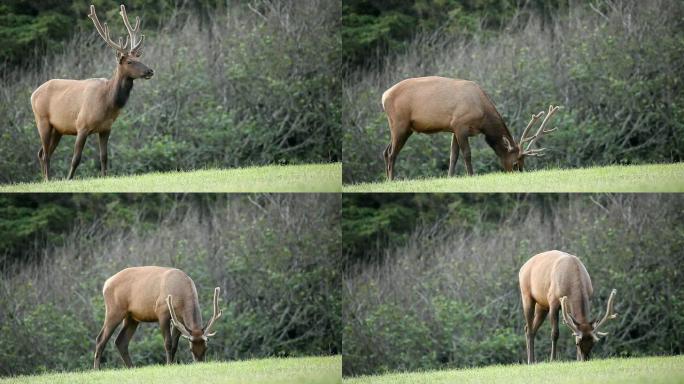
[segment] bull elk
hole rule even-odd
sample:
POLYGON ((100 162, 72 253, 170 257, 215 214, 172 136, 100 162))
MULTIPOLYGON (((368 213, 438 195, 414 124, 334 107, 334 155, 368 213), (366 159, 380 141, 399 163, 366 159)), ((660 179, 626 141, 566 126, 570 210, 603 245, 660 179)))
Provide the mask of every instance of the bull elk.
POLYGON ((189 340, 193 361, 203 361, 207 346, 207 339, 215 334, 210 331, 216 320, 221 317, 222 312, 219 308, 219 286, 214 289, 213 314, 206 327, 202 328, 202 320, 196 288, 192 279, 179 269, 152 266, 125 268, 105 281, 103 289, 104 302, 106 310, 104 324, 96 339, 96 347, 94 359, 94 369, 99 369, 102 353, 109 339, 120 323, 124 326, 118 335, 115 343, 126 366, 133 367, 128 350, 128 345, 140 322, 158 322, 163 336, 167 364, 173 363, 180 335, 189 340))
POLYGON ((522 266, 519 273, 519 280, 525 324, 528 364, 535 363, 534 348, 534 339, 537 331, 545 319, 547 314, 551 314, 552 342, 550 361, 556 360, 556 344, 559 336, 558 319, 559 308, 562 313, 564 323, 569 327, 575 337, 577 360, 582 361, 588 360, 592 349, 601 336, 608 334, 597 331, 610 319, 617 317, 612 308, 617 290, 613 289, 608 300, 605 315, 599 320, 589 320, 590 301, 594 292, 589 274, 579 258, 561 251, 553 250, 535 255, 522 266))
POLYGON ((81 154, 87 138, 90 134, 97 133, 99 137, 101 172, 104 177, 107 172, 107 145, 111 127, 129 98, 134 79, 142 78, 149 79, 155 72, 137 59, 141 56, 144 35, 140 35, 140 18, 136 17, 135 28, 130 25, 124 5, 120 6, 120 13, 128 33, 124 45, 119 37, 118 45, 110 38, 107 23, 101 25, 95 12, 95 7, 91 5, 88 17, 92 19, 97 31, 108 46, 116 51, 117 65, 111 79, 97 78, 82 80, 53 79, 46 82, 36 89, 31 96, 31 103, 42 145, 38 152, 38 157, 45 180, 49 180, 50 158, 63 135, 76 135, 76 140, 68 179, 72 179, 81 159, 81 154))
POLYGON ((391 141, 383 152, 386 168, 386 176, 391 181, 394 176, 394 163, 400 151, 413 132, 429 134, 444 132, 452 132, 451 148, 448 175, 453 176, 460 149, 464 159, 467 175, 473 175, 469 138, 482 133, 486 141, 499 158, 505 171, 509 172, 515 170, 523 171, 525 157, 542 156, 545 148, 532 148, 539 138, 555 130, 546 128, 547 123, 559 107, 550 106, 539 128, 533 136, 527 136, 530 129, 544 115, 543 111, 533 116, 521 135, 520 140, 516 143, 501 116, 488 96, 475 82, 434 76, 405 79, 385 91, 382 96, 382 105, 387 117, 391 133, 391 141))

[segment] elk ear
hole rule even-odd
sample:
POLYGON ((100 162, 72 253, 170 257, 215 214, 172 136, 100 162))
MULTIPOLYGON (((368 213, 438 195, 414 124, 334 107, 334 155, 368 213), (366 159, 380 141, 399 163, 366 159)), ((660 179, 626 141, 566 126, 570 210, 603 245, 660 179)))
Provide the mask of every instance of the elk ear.
POLYGON ((513 146, 509 140, 505 137, 503 137, 504 146, 505 146, 508 152, 513 152, 515 148, 513 146))

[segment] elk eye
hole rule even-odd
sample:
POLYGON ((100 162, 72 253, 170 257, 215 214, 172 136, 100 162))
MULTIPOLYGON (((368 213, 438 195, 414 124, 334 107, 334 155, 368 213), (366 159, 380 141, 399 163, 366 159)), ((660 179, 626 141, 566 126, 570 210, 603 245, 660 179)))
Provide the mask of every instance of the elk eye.
POLYGON ((132 61, 127 61, 127 64, 132 64, 132 61))

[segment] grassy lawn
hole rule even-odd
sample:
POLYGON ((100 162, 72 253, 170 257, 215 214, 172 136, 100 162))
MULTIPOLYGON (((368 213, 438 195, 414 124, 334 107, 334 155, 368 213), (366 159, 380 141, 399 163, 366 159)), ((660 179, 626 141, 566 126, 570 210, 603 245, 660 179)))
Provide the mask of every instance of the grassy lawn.
POLYGON ((384 182, 343 185, 343 192, 684 192, 684 162, 673 164, 662 164, 596 167, 575 169, 553 169, 519 173, 491 173, 467 177, 461 176, 449 178, 445 177, 410 180, 397 180, 390 182, 384 182))
POLYGON ((23 183, 7 185, 0 185, 0 192, 341 192, 341 163, 323 164, 292 165, 282 166, 277 165, 230 169, 214 169, 178 172, 152 173, 140 175, 69 180, 56 180, 48 182, 23 183))
POLYGON ((335 357, 281 358, 229 362, 199 363, 183 365, 161 366, 152 366, 130 369, 121 369, 49 374, 33 376, 20 376, 12 378, 0 379, 1 384, 18 383, 37 384, 41 383, 50 384, 93 383, 134 384, 143 383, 183 384, 243 383, 258 384, 262 383, 301 384, 314 384, 341 383, 341 369, 342 359, 340 355, 335 357))
POLYGON ((343 379, 344 384, 395 384, 422 383, 427 384, 466 383, 547 384, 551 383, 556 384, 598 383, 605 384, 613 383, 619 384, 642 383, 646 384, 669 383, 684 383, 684 356, 594 360, 587 362, 573 362, 543 363, 530 366, 522 365, 493 366, 473 369, 451 370, 394 374, 375 376, 363 376, 343 379))

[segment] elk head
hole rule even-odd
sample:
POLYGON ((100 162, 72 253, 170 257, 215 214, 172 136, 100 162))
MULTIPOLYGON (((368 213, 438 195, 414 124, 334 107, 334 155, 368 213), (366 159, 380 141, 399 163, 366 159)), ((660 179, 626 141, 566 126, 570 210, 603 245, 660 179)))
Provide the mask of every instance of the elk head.
POLYGON ((502 137, 508 153, 501 158, 503 169, 508 172, 517 170, 521 172, 524 170, 524 161, 526 156, 543 157, 545 148, 532 149, 532 147, 539 138, 556 130, 558 128, 546 129, 546 126, 551 117, 560 107, 556 106, 550 105, 548 111, 536 133, 532 136, 527 136, 530 129, 546 112, 542 111, 537 114, 533 114, 530 121, 522 134, 518 143, 511 143, 506 137, 502 137), (524 143, 527 143, 527 147, 523 149, 524 143))
POLYGON ((577 352, 577 360, 582 361, 589 360, 591 351, 596 342, 598 342, 602 336, 606 336, 607 333, 597 331, 607 320, 616 318, 618 316, 613 311, 613 304, 616 293, 616 289, 613 289, 608 300, 607 305, 606 313, 600 321, 594 321, 587 323, 580 323, 574 318, 568 307, 567 300, 567 296, 560 298, 563 321, 570 329, 574 333, 577 352))
POLYGON ((92 19, 96 29, 99 34, 110 47, 115 50, 118 64, 118 70, 121 75, 132 79, 143 78, 148 79, 153 76, 154 71, 137 59, 142 55, 142 46, 144 39, 144 35, 140 35, 140 18, 136 17, 135 27, 132 27, 128 19, 124 5, 120 6, 120 12, 125 26, 128 32, 125 43, 123 45, 120 37, 118 44, 110 39, 108 26, 106 22, 101 26, 96 14, 94 5, 91 5, 88 17, 92 19))
POLYGON ((204 361, 204 357, 207 349, 207 342, 208 338, 215 335, 215 332, 211 333, 211 328, 216 320, 222 315, 222 311, 219 308, 219 298, 220 288, 216 287, 214 291, 213 308, 213 314, 206 327, 205 327, 199 332, 190 332, 177 317, 173 306, 172 305, 172 295, 167 296, 166 301, 171 317, 171 324, 182 334, 180 335, 189 340, 190 348, 194 361, 204 361))

